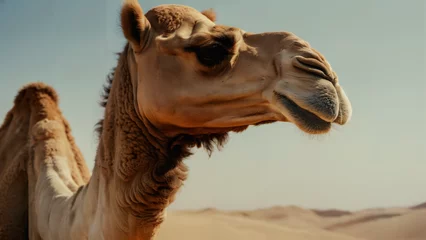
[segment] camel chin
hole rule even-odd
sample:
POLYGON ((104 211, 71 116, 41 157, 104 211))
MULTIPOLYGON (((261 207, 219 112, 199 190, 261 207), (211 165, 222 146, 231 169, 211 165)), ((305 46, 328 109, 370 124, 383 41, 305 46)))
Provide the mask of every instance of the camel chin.
POLYGON ((333 124, 343 125, 350 120, 352 110, 351 105, 343 91, 338 84, 333 84, 326 80, 319 80, 316 88, 322 90, 315 93, 307 93, 299 90, 300 95, 290 91, 274 91, 275 99, 275 104, 282 114, 285 120, 293 123, 301 130, 309 134, 324 134, 329 132, 333 124))
POLYGON ((287 97, 283 95, 277 95, 279 108, 283 110, 283 114, 287 120, 293 123, 301 130, 309 134, 322 134, 327 133, 330 131, 332 123, 324 120, 315 114, 299 106, 293 101, 287 97))

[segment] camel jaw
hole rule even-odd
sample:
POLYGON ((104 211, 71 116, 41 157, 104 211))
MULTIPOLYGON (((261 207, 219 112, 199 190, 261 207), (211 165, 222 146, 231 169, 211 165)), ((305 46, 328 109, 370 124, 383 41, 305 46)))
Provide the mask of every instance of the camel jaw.
POLYGON ((327 83, 323 86, 328 86, 331 88, 323 88, 328 90, 315 92, 303 98, 294 97, 290 91, 278 91, 274 90, 274 104, 284 117, 285 121, 292 122, 301 130, 309 134, 322 134, 330 132, 332 124, 344 125, 350 121, 352 114, 352 106, 345 93, 338 83, 332 85, 327 83))
POLYGON ((288 116, 286 116, 287 119, 295 124, 299 128, 303 131, 310 134, 323 134, 329 132, 331 128, 332 122, 326 121, 320 117, 313 113, 299 106, 293 101, 287 97, 280 94, 276 94, 278 100, 278 104, 282 106, 278 107, 285 110, 282 112, 286 112, 288 116))

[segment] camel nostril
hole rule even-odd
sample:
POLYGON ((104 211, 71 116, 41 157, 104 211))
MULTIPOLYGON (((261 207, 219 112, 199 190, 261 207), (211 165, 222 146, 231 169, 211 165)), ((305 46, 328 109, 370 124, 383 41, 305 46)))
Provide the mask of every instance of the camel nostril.
POLYGON ((292 59, 292 63, 294 67, 298 69, 303 71, 308 72, 321 78, 326 79, 334 83, 334 78, 330 71, 324 63, 315 58, 308 58, 301 56, 296 56, 292 59))

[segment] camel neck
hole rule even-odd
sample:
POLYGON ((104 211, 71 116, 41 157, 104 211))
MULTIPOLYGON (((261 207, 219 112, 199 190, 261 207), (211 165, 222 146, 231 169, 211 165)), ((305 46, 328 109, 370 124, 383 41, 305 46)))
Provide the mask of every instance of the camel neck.
POLYGON ((171 144, 171 140, 162 136, 148 121, 138 114, 134 104, 133 87, 126 61, 126 55, 122 54, 117 65, 106 105, 96 160, 94 175, 99 175, 99 194, 104 200, 98 201, 102 206, 102 230, 105 236, 115 236, 115 239, 152 239, 158 225, 164 221, 164 210, 174 199, 175 194, 186 178, 187 174, 186 166, 182 162, 181 154, 176 156, 171 144))

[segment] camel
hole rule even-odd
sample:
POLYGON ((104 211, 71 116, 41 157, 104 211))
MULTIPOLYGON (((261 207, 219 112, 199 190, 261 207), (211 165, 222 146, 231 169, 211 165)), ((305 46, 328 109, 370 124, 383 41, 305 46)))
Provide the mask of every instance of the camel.
POLYGON ((42 83, 31 83, 21 88, 0 129, 0 239, 68 239, 125 239, 154 240, 166 216, 166 209, 174 200, 178 191, 187 177, 188 170, 183 160, 189 157, 193 147, 203 147, 210 155, 214 148, 224 146, 229 132, 241 132, 249 127, 276 122, 288 122, 294 124, 303 132, 310 134, 322 134, 330 132, 332 124, 344 125, 350 120, 352 113, 351 105, 334 72, 324 56, 302 39, 289 32, 250 33, 238 28, 215 24, 215 12, 211 10, 200 12, 188 6, 178 5, 159 5, 145 14, 137 0, 128 0, 123 2, 120 14, 122 32, 127 42, 119 55, 117 65, 109 76, 103 96, 104 117, 97 126, 99 140, 94 167, 91 175, 72 136, 70 126, 60 111, 58 95, 54 89, 42 83))

